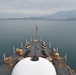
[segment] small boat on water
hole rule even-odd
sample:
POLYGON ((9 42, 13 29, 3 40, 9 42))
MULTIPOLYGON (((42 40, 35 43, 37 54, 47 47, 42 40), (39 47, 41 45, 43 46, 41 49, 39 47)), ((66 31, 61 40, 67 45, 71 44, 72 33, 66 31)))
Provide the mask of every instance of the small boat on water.
POLYGON ((23 46, 22 41, 21 44, 21 48, 16 48, 16 50, 14 46, 13 49, 14 54, 10 56, 6 57, 5 53, 4 55, 3 53, 4 57, 4 63, 0 65, 0 75, 23 75, 27 74, 25 75, 31 75, 29 74, 34 75, 44 75, 42 74, 46 75, 46 74, 48 75, 76 75, 75 71, 66 63, 67 59, 67 55, 66 54, 64 58, 62 58, 58 52, 58 48, 56 49, 51 47, 51 42, 49 43, 49 47, 47 47, 46 42, 42 41, 42 39, 39 40, 37 37, 38 37, 38 28, 36 24, 36 36, 34 40, 31 38, 31 41, 27 41, 26 39, 26 43, 24 47, 23 46), (37 71, 40 72, 41 74, 35 74, 37 71), (40 66, 42 67, 38 67, 38 70, 37 70, 36 65, 40 66), (32 70, 32 72, 29 71, 32 70), (28 71, 30 72, 27 72, 28 71), (46 73, 45 72, 46 70, 46 73))

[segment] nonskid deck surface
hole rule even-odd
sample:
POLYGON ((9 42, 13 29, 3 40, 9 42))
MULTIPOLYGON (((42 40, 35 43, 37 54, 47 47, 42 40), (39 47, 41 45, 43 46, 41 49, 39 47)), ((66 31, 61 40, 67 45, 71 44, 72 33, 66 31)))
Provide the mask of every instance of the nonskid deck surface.
POLYGON ((9 63, 5 63, 1 65, 0 66, 0 75, 11 75, 11 73, 13 69, 13 68, 18 61, 19 63, 19 57, 20 59, 23 58, 21 59, 28 57, 32 57, 36 55, 36 56, 40 57, 47 58, 47 57, 52 58, 52 61, 49 62, 52 62, 56 70, 57 75, 76 75, 76 74, 64 61, 60 56, 59 59, 55 59, 55 57, 53 53, 52 54, 52 49, 48 48, 49 47, 45 48, 42 48, 42 43, 40 42, 32 42, 31 41, 30 46, 29 48, 24 48, 26 47, 22 48, 23 52, 23 54, 22 55, 18 55, 18 53, 16 53, 13 55, 7 58, 11 58, 12 59, 7 62, 9 63), (12 65, 11 66, 11 64, 12 64, 12 65))

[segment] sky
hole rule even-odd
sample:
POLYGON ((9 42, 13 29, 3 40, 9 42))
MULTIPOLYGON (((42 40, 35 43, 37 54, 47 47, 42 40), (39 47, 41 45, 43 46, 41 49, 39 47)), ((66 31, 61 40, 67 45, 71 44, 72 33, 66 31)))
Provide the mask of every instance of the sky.
POLYGON ((53 14, 59 11, 74 10, 76 10, 76 0, 0 0, 0 18, 7 17, 28 17, 37 16, 41 16, 53 14))

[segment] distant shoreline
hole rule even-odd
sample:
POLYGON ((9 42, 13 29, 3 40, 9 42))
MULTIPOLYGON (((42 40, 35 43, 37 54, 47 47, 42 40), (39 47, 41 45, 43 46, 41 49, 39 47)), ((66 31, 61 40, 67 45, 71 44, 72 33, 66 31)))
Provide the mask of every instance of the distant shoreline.
POLYGON ((58 21, 76 21, 76 17, 74 20, 74 18, 66 19, 44 19, 32 18, 1 18, 0 20, 45 20, 58 21))

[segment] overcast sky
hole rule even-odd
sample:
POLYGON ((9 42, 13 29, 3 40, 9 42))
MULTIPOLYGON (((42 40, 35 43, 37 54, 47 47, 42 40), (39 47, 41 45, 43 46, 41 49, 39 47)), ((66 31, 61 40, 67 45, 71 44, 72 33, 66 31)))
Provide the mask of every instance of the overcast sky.
POLYGON ((56 13, 54 12, 69 10, 76 10, 76 0, 0 0, 0 17, 3 17, 9 14, 9 17, 12 17, 14 15, 15 16, 19 16, 21 17, 26 16, 24 17, 31 16, 41 16, 56 13))

